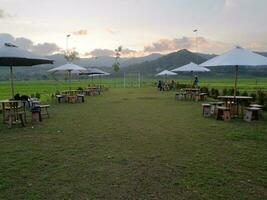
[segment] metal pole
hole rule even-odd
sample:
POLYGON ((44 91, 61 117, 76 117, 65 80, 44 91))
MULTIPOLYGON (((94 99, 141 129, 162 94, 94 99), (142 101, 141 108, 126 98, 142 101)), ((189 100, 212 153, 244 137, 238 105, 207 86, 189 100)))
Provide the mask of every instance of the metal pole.
POLYGON ((14 98, 14 88, 13 75, 13 66, 10 66, 10 76, 11 88, 12 94, 12 98, 14 98))

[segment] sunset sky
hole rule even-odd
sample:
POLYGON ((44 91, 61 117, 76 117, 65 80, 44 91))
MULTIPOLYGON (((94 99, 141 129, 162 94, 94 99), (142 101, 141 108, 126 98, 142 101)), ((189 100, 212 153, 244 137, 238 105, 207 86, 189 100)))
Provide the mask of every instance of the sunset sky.
POLYGON ((0 42, 10 41, 30 50, 43 54, 51 54, 66 48, 66 34, 71 34, 69 41, 69 46, 76 49, 83 55, 93 56, 110 55, 117 46, 121 45, 126 49, 125 56, 137 56, 156 52, 165 53, 185 48, 195 51, 194 29, 199 29, 199 51, 209 53, 221 53, 236 45, 242 46, 252 50, 267 51, 267 28, 266 24, 267 14, 266 10, 267 6, 267 0, 112 0, 77 0, 73 1, 61 0, 0 0, 0 42))

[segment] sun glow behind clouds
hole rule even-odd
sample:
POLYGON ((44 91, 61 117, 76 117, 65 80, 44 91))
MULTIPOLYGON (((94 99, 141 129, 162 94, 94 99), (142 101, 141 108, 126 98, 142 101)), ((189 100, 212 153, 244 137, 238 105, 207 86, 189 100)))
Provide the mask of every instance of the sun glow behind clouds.
POLYGON ((119 0, 110 1, 98 0, 82 0, 70 1, 56 0, 58 1, 48 0, 44 1, 38 0, 0 0, 0 9, 3 16, 13 16, 10 18, 0 18, 0 22, 1 30, 15 37, 22 37, 29 38, 34 44, 47 42, 56 44, 63 49, 66 47, 66 34, 73 34, 69 40, 69 46, 77 50, 82 54, 88 53, 96 49, 106 49, 113 50, 120 45, 129 50, 131 55, 143 55, 144 53, 155 52, 160 45, 163 52, 177 50, 183 47, 194 50, 193 44, 194 34, 192 30, 196 28, 200 29, 199 36, 199 50, 206 52, 213 52, 220 53, 230 46, 236 45, 247 46, 261 50, 267 50, 266 40, 267 28, 265 25, 267 1, 265 0, 189 0, 127 0, 123 1, 119 0), (184 39, 182 38, 187 38, 188 45, 183 45, 176 43, 184 39))

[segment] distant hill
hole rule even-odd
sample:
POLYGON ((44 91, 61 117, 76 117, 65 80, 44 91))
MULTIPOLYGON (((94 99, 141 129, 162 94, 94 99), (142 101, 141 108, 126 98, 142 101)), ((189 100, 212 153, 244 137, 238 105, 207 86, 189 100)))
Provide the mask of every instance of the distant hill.
POLYGON ((217 56, 216 54, 210 54, 198 53, 198 55, 206 59, 210 59, 217 56))
POLYGON ((155 60, 141 63, 139 64, 130 65, 130 66, 123 68, 123 71, 128 72, 140 72, 144 74, 154 74, 158 72, 166 69, 170 70, 183 65, 187 64, 191 62, 194 62, 199 64, 207 60, 207 59, 197 54, 191 52, 185 49, 184 49, 177 52, 171 53, 167 55, 161 57, 155 60))
MULTIPOLYGON (((112 67, 115 61, 115 57, 103 56, 101 57, 96 58, 98 59, 92 58, 81 58, 78 60, 77 60, 73 62, 84 67, 112 67)), ((135 64, 139 64, 143 62, 155 60, 161 57, 163 55, 159 54, 149 54, 151 55, 140 57, 120 58, 119 61, 121 65, 121 67, 124 67, 135 64)), ((50 65, 50 67, 62 65, 66 63, 66 61, 63 54, 54 54, 56 55, 48 56, 49 58, 54 60, 54 65, 50 65)))

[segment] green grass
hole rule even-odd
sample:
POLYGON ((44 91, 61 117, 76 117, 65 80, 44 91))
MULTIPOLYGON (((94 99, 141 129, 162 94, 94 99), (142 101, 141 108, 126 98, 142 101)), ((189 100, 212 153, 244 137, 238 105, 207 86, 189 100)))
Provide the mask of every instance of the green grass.
POLYGON ((85 104, 53 104, 51 108, 52 117, 39 124, 29 125, 25 128, 18 127, 8 130, 5 125, 0 124, 0 199, 167 199, 267 199, 267 125, 266 121, 246 123, 241 120, 234 120, 230 122, 217 121, 211 118, 207 120, 201 116, 201 103, 175 101, 173 92, 161 93, 152 88, 134 89, 112 89, 101 96, 87 98, 85 104))
MULTIPOLYGON (((36 92, 40 93, 43 101, 51 100, 51 95, 57 91, 66 90, 70 88, 69 82, 64 80, 58 81, 48 80, 50 81, 15 81, 15 93, 24 94, 29 95, 37 93, 36 92)), ((111 78, 103 79, 96 78, 93 82, 90 80, 73 80, 71 84, 71 89, 76 89, 79 87, 85 87, 89 84, 100 84, 110 88, 123 88, 124 84, 122 79, 118 78, 114 79, 111 78)), ((248 79, 241 78, 238 82, 238 89, 244 91, 253 92, 260 89, 267 90, 267 79, 262 78, 260 79, 248 79)), ((200 77, 200 85, 205 87, 221 89, 225 88, 233 88, 234 83, 233 79, 205 79, 200 77)), ((0 81, 0 99, 10 98, 11 94, 10 83, 7 81, 0 81)), ((141 87, 145 88, 152 87, 152 86, 156 87, 157 79, 143 79, 141 82, 141 87)), ((126 87, 128 88, 139 87, 137 79, 132 79, 130 80, 126 80, 126 87)), ((190 77, 180 77, 175 79, 177 82, 190 84, 191 82, 190 77)))

